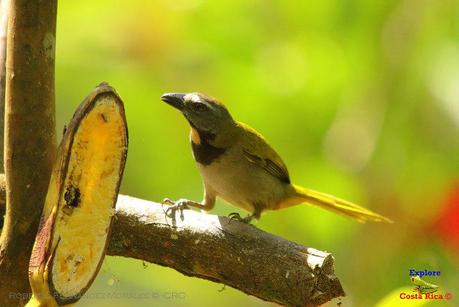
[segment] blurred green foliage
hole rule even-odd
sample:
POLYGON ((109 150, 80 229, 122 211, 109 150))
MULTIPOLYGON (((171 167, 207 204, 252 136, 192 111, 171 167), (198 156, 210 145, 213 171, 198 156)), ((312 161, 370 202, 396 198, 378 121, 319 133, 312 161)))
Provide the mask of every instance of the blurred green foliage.
MULTIPOLYGON (((80 1, 59 2, 57 41, 57 118, 59 130, 68 121, 81 100, 102 80, 115 87, 125 102, 130 134, 129 154, 122 187, 122 193, 157 201, 165 197, 199 199, 202 195, 201 181, 188 144, 188 126, 180 114, 159 100, 161 93, 200 91, 219 98, 226 103, 234 117, 253 126, 265 136, 286 161, 294 182, 357 202, 395 220, 394 225, 360 224, 308 206, 300 206, 264 215, 257 227, 299 243, 332 252, 336 258, 336 269, 348 296, 341 300, 344 306, 372 306, 396 289, 410 285, 408 268, 441 270, 441 277, 431 281, 457 296, 449 304, 445 301, 426 302, 430 306, 451 306, 459 304, 458 229, 450 225, 452 212, 457 212, 459 198, 449 197, 459 190, 459 2, 455 0, 433 1, 426 0, 380 1, 347 0, 301 1, 222 0, 80 1)), ((108 257, 90 293, 118 293, 117 297, 101 299, 86 297, 81 306, 249 306, 266 306, 264 302, 229 288, 219 292, 221 285, 184 276, 170 269, 149 265, 145 269, 139 261, 108 257), (156 293, 154 300, 135 297, 136 293, 156 293), (178 298, 170 298, 171 292, 180 294, 178 298)), ((213 213, 227 214, 235 209, 220 201, 213 213)), ((451 221, 459 223, 459 214, 451 221)))

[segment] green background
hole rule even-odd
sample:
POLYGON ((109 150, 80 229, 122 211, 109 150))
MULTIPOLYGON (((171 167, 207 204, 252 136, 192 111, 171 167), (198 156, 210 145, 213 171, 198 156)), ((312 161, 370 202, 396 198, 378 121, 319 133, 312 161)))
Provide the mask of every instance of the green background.
MULTIPOLYGON (((341 300, 344 306, 391 306, 404 305, 397 296, 403 291, 411 291, 408 268, 441 270, 441 277, 425 279, 440 286, 439 292, 451 292, 454 300, 431 302, 426 305, 455 306, 459 305, 459 228, 459 196, 459 2, 454 0, 365 1, 359 0, 290 1, 232 0, 208 1, 203 0, 107 1, 59 1, 56 61, 57 121, 60 132, 84 97, 100 82, 106 81, 113 85, 124 100, 129 127, 129 153, 121 193, 156 201, 167 197, 200 200, 202 196, 201 180, 191 155, 187 123, 178 112, 158 99, 163 92, 204 92, 225 102, 235 118, 254 127, 266 137, 284 159, 294 182, 356 202, 392 218, 396 224, 360 224, 306 205, 265 214, 256 225, 262 229, 298 243, 331 252, 336 257, 336 269, 348 296, 341 300)), ((140 261, 108 257, 89 293, 119 295, 112 299, 84 298, 80 306, 265 306, 270 304, 227 287, 221 292, 222 285, 184 276, 171 269, 151 264, 145 268, 140 261), (152 299, 135 298, 145 293, 156 293, 160 297, 152 299), (177 293, 179 298, 169 298, 170 293, 177 293)), ((212 213, 226 215, 236 209, 220 200, 212 213)))

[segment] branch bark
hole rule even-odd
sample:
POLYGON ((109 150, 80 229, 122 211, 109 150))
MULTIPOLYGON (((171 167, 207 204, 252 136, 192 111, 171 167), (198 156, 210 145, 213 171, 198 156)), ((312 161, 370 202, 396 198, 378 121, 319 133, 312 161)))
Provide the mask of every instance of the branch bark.
POLYGON ((5 140, 6 212, 4 224, 0 240, 0 306, 18 305, 18 301, 12 302, 9 298, 10 293, 25 293, 30 292, 28 280, 28 263, 47 189, 50 174, 56 150, 55 139, 54 80, 55 30, 57 5, 56 0, 18 0, 10 2, 7 43, 5 116, 5 140))
MULTIPOLYGON (((340 282, 334 273, 334 259, 331 254, 302 246, 265 232, 253 226, 230 220, 226 217, 204 214, 189 210, 183 211, 183 221, 178 212, 175 219, 166 217, 161 204, 119 194, 116 208, 111 240, 107 251, 107 255, 128 257, 170 267, 188 276, 201 278, 231 286, 247 294, 252 295, 264 300, 290 306, 317 306, 337 297, 345 295, 340 282)), ((2 178, 0 174, 0 214, 2 197, 2 178)))
MULTIPOLYGON (((4 156, 3 158, 4 150, 4 121, 5 99, 5 89, 6 79, 5 81, 6 73, 5 67, 6 61, 6 54, 7 32, 8 13, 9 7, 9 0, 0 0, 0 172, 4 174, 4 156)), ((3 224, 3 217, 0 217, 1 224, 3 224)))
POLYGON ((265 232, 253 226, 220 216, 201 213, 190 210, 183 210, 183 220, 178 211, 173 219, 166 217, 164 210, 160 204, 119 194, 112 236, 108 250, 109 255, 134 258, 173 268, 187 276, 197 277, 225 284, 264 300, 290 306, 317 306, 339 296, 344 296, 344 292, 338 279, 334 274, 334 258, 328 253, 302 246, 265 232))

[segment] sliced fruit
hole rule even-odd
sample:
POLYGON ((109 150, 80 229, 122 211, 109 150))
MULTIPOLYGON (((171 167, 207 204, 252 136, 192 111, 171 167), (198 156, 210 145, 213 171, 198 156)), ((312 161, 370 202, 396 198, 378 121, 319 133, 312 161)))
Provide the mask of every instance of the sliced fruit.
POLYGON ((96 276, 102 263, 109 238, 114 210, 127 154, 128 137, 126 120, 122 101, 112 87, 102 83, 85 99, 76 112, 67 129, 60 145, 56 162, 51 177, 48 191, 39 229, 34 246, 29 267, 29 278, 32 289, 33 296, 29 304, 33 306, 48 306, 69 304, 77 301, 89 287, 96 276))

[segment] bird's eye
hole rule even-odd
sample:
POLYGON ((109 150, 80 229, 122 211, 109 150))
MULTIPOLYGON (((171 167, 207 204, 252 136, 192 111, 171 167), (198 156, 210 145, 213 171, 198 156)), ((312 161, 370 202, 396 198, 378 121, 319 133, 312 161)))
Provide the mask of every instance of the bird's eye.
POLYGON ((199 112, 203 112, 208 110, 208 106, 206 104, 202 103, 193 103, 192 105, 192 109, 195 111, 199 112))

